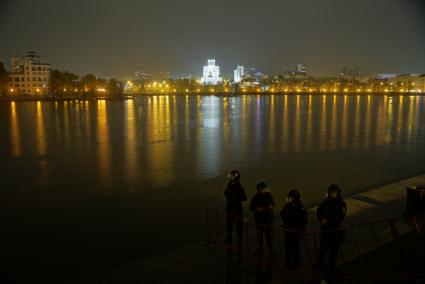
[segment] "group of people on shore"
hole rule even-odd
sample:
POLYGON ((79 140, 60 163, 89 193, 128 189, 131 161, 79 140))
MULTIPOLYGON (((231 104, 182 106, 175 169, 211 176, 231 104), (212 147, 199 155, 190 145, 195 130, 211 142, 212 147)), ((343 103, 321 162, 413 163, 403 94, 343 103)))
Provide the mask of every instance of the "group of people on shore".
MULTIPOLYGON (((333 184, 328 187, 326 197, 321 203, 317 209, 317 217, 320 224, 321 237, 318 258, 316 261, 317 266, 324 267, 326 257, 328 257, 328 264, 329 268, 333 268, 337 260, 338 252, 343 239, 342 231, 337 229, 342 227, 347 212, 347 208, 346 204, 342 198, 340 186, 333 184)), ((303 204, 300 192, 295 189, 291 189, 287 194, 286 203, 280 213, 285 234, 286 269, 296 269, 300 261, 300 242, 303 236, 302 232, 304 232, 308 223, 308 214, 303 204)), ((257 244, 257 249, 254 253, 262 258, 263 254, 263 245, 265 237, 270 255, 273 255, 273 227, 275 202, 270 189, 264 181, 257 184, 257 192, 251 199, 249 208, 254 214, 254 220, 256 224, 257 244)), ((226 227, 227 235, 224 242, 231 245, 233 238, 233 228, 235 227, 238 240, 238 247, 241 248, 243 244, 243 208, 242 203, 247 200, 245 190, 240 181, 241 175, 238 170, 232 170, 228 176, 229 180, 226 189, 224 193, 226 197, 226 227)))

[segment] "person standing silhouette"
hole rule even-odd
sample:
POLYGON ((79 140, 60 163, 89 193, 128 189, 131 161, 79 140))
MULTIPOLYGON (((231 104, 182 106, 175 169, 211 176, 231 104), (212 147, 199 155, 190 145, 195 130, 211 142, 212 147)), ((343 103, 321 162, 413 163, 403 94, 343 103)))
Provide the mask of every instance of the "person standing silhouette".
POLYGON ((229 173, 228 178, 228 183, 224 194, 226 197, 226 229, 227 235, 224 243, 228 244, 232 244, 233 227, 235 223, 237 238, 238 236, 238 246, 241 247, 242 245, 243 231, 243 209, 242 202, 247 200, 244 187, 240 184, 241 175, 238 170, 234 170, 229 173))
POLYGON ((333 184, 327 188, 327 197, 322 202, 317 209, 317 217, 321 225, 320 229, 321 233, 319 255, 317 263, 320 268, 323 268, 325 259, 328 255, 329 268, 333 269, 338 258, 338 254, 343 238, 343 232, 341 229, 347 213, 347 206, 342 198, 340 186, 333 184))
POLYGON ((293 189, 288 192, 287 197, 287 201, 284 207, 280 213, 283 223, 283 228, 286 229, 284 233, 285 235, 285 245, 286 263, 285 267, 289 269, 294 269, 298 268, 299 263, 300 259, 300 240, 302 240, 302 232, 304 232, 308 221, 308 215, 306 209, 305 209, 301 200, 301 193, 297 190, 293 189))
POLYGON ((254 212, 254 219, 256 223, 257 241, 257 251, 254 253, 259 256, 263 256, 263 242, 265 236, 266 242, 270 252, 270 257, 273 254, 272 237, 273 230, 272 229, 274 214, 273 210, 275 203, 269 187, 265 182, 261 182, 257 184, 257 193, 252 199, 250 205, 250 210, 254 212))

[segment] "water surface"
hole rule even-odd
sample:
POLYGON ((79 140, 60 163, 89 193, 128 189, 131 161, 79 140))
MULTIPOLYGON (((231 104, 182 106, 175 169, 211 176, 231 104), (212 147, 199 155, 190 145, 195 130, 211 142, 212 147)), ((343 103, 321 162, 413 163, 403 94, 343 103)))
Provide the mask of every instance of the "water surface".
POLYGON ((8 251, 11 272, 17 273, 23 267, 45 277, 42 267, 57 265, 58 278, 65 278, 177 247, 181 244, 202 241, 204 204, 224 205, 223 194, 226 173, 237 167, 242 173, 242 180, 250 198, 255 192, 255 184, 261 180, 267 181, 280 207, 283 203, 285 193, 292 188, 301 189, 305 203, 312 204, 322 199, 327 184, 339 183, 347 194, 384 183, 425 172, 425 97, 415 96, 398 97, 363 95, 327 96, 318 95, 302 96, 271 96, 227 97, 205 96, 164 96, 142 97, 127 101, 67 102, 24 102, 0 103, 0 136, 1 204, 9 213, 2 217, 10 240, 19 244, 8 251))

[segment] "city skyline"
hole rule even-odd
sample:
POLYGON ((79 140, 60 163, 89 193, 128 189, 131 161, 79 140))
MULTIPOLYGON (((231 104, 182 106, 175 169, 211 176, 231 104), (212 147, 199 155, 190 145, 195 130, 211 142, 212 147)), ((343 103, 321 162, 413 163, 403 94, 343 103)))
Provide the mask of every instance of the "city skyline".
POLYGON ((94 73, 104 77, 127 77, 139 64, 151 72, 167 71, 178 75, 187 74, 199 74, 199 68, 206 58, 214 58, 219 61, 225 76, 231 75, 236 65, 253 66, 266 73, 277 73, 292 69, 298 63, 304 64, 313 76, 331 76, 340 72, 343 65, 357 65, 363 74, 384 73, 421 73, 425 71, 424 4, 418 0, 382 0, 371 2, 363 0, 354 2, 344 1, 272 1, 265 3, 254 1, 235 1, 228 3, 218 0, 213 7, 205 8, 202 1, 186 1, 175 3, 124 1, 120 4, 109 1, 94 1, 87 3, 80 1, 67 2, 46 0, 36 3, 26 0, 2 1, 0 8, 0 41, 9 43, 0 47, 0 60, 8 64, 9 57, 20 55, 29 50, 35 50, 54 66, 81 74, 94 73))

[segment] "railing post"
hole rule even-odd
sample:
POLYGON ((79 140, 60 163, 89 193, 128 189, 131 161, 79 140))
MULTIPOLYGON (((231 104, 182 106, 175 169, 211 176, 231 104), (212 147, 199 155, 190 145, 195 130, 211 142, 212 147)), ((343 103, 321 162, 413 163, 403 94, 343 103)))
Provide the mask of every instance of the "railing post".
POLYGON ((209 208, 210 207, 206 206, 205 217, 206 215, 206 236, 207 246, 209 249, 210 238, 210 234, 209 230, 210 232, 209 216, 209 208))
POLYGON ((215 222, 216 220, 215 225, 215 241, 218 242, 219 242, 218 237, 218 210, 216 207, 215 212, 215 222))
POLYGON ((414 279, 416 278, 416 274, 413 272, 409 259, 405 250, 405 246, 403 245, 401 240, 399 231, 395 223, 394 219, 390 219, 389 222, 391 230, 393 236, 393 240, 398 247, 401 258, 405 261, 406 267, 406 273, 409 279, 410 283, 414 283, 414 279))
POLYGON ((346 230, 345 228, 341 228, 339 231, 340 240, 339 241, 339 253, 341 256, 341 263, 345 263, 346 261, 344 250, 344 244, 346 241, 346 230))
POLYGON ((351 230, 353 234, 353 237, 355 241, 358 252, 358 256, 359 255, 361 254, 361 250, 358 240, 357 236, 354 230, 354 227, 351 227, 351 230))
POLYGON ((391 232, 394 240, 398 240, 400 237, 398 230, 395 224, 394 220, 390 219, 392 220, 389 220, 391 232))
POLYGON ((370 227, 372 232, 377 246, 379 246, 379 242, 374 228, 373 225, 373 223, 370 223, 370 227))
POLYGON ((320 271, 318 267, 317 266, 317 261, 319 257, 319 253, 318 249, 320 249, 318 243, 317 237, 319 233, 315 232, 313 236, 314 250, 314 258, 311 262, 313 272, 313 276, 312 283, 320 283, 322 276, 320 271))
POLYGON ((314 236, 314 261, 316 262, 318 258, 318 248, 317 233, 315 233, 314 236))
POLYGON ((245 226, 246 232, 245 237, 246 235, 246 255, 248 259, 251 257, 250 247, 249 240, 249 221, 247 221, 246 223, 245 221, 245 226))
MULTIPOLYGON (((416 232, 423 245, 424 250, 425 248, 425 239, 422 233, 421 228, 415 215, 413 218, 413 221, 415 225, 416 232)), ((423 214, 422 217, 423 219, 423 214)))

